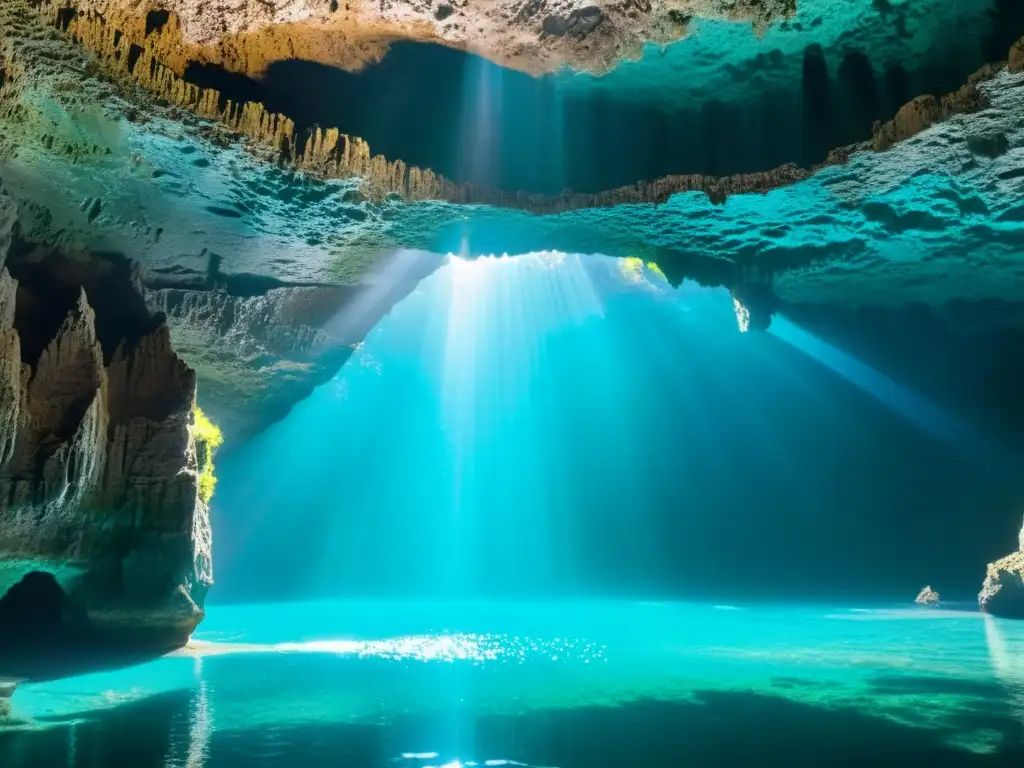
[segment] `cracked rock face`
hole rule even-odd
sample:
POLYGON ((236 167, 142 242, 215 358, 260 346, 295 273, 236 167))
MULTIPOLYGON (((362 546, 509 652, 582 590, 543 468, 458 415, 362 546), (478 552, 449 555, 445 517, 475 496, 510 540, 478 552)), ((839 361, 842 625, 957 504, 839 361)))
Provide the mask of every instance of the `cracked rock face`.
MULTIPOLYGON (((195 444, 190 433, 195 394, 195 374, 173 351, 167 325, 144 314, 130 327, 119 327, 118 305, 127 272, 102 262, 65 263, 30 258, 0 269, 0 598, 29 576, 50 575, 82 621, 75 631, 100 643, 136 650, 167 650, 183 645, 203 615, 203 600, 212 580, 208 511, 197 495, 195 444)), ((18 641, 16 627, 5 624, 5 642, 18 641)))

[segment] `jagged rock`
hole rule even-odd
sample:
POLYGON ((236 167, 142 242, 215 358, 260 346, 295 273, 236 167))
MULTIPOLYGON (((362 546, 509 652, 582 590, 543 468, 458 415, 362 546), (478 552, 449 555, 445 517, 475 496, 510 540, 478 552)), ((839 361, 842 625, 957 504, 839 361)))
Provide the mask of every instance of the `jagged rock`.
POLYGON ((1024 619, 1024 550, 1020 550, 988 565, 986 577, 978 597, 979 605, 982 610, 993 615, 1011 618, 1024 619))
POLYGON ((928 585, 921 590, 915 599, 915 604, 934 607, 939 605, 941 596, 928 585))
POLYGON ((197 492, 195 447, 190 431, 195 395, 195 374, 174 354, 166 324, 146 318, 141 336, 136 328, 122 328, 123 340, 107 363, 97 329, 103 325, 93 304, 105 309, 101 289, 93 302, 81 285, 53 336, 37 355, 21 341, 32 336, 22 323, 41 324, 64 301, 63 284, 56 276, 41 284, 39 269, 46 264, 32 263, 26 284, 20 286, 5 267, 0 270, 0 605, 4 609, 5 643, 19 639, 12 627, 18 615, 4 599, 30 574, 48 574, 83 620, 76 637, 138 649, 166 650, 182 645, 203 616, 202 604, 211 581, 209 515, 197 492))

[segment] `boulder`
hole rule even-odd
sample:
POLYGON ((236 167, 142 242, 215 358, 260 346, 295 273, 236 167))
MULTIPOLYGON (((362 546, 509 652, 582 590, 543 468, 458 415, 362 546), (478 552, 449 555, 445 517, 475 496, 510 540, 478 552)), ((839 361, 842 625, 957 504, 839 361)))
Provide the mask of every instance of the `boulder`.
POLYGON ((928 585, 921 590, 915 599, 915 603, 919 605, 934 607, 938 606, 940 602, 940 595, 928 585))
POLYGON ((986 577, 978 597, 980 609, 993 615, 1011 618, 1024 618, 1024 552, 1020 550, 988 565, 986 577))

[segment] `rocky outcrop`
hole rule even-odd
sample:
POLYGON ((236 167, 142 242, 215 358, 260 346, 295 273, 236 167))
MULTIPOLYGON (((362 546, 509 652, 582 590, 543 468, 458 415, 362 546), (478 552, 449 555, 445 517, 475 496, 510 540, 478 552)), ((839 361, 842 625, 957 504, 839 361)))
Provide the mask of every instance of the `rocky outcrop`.
POLYGON ((988 613, 1009 618, 1024 619, 1024 526, 1018 535, 1018 547, 1017 551, 988 565, 985 579, 978 597, 980 609, 988 613))
POLYGON ((285 416, 293 405, 335 376, 344 363, 356 351, 368 332, 401 300, 444 261, 435 254, 408 251, 392 259, 385 275, 378 275, 359 284, 293 285, 265 277, 220 275, 217 258, 210 255, 205 273, 189 273, 180 269, 171 274, 150 272, 144 276, 146 302, 151 312, 166 316, 176 351, 197 371, 200 384, 199 405, 214 416, 228 443, 235 444, 285 416))
POLYGON ((982 610, 993 615, 1024 620, 1024 550, 1019 550, 988 565, 986 577, 978 597, 979 605, 982 610))
POLYGON ((922 606, 937 607, 940 602, 940 595, 928 585, 921 590, 915 599, 915 603, 922 606))
POLYGON ((236 72, 258 75, 272 62, 285 58, 300 58, 355 70, 383 56, 391 42, 403 40, 434 42, 477 53, 502 65, 536 74, 554 71, 562 67, 605 72, 621 59, 637 57, 646 42, 665 44, 686 36, 691 18, 747 20, 757 29, 793 14, 795 0, 450 0, 383 0, 379 2, 323 0, 294 0, 283 5, 249 0, 228 4, 209 4, 193 0, 80 0, 55 4, 98 13, 124 27, 135 45, 154 29, 161 33, 161 47, 172 53, 179 75, 186 60, 219 63, 236 72))
POLYGON ((210 518, 197 493, 195 448, 190 429, 195 400, 196 376, 172 350, 169 330, 161 318, 137 317, 127 328, 119 287, 110 285, 126 273, 78 259, 79 272, 99 276, 94 280, 76 280, 74 271, 58 272, 62 262, 36 259, 0 267, 0 594, 6 642, 18 641, 19 600, 3 600, 26 583, 26 576, 46 574, 66 597, 76 630, 64 636, 137 649, 165 650, 183 645, 203 615, 203 601, 212 582, 210 518))

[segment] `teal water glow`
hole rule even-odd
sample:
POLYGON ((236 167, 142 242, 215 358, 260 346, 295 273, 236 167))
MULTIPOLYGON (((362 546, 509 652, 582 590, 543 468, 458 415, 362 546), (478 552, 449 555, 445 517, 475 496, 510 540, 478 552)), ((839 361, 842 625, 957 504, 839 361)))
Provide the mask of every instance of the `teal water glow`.
POLYGON ((869 0, 812 0, 797 4, 795 15, 754 32, 748 24, 702 19, 692 21, 688 38, 667 46, 647 45, 638 61, 623 61, 601 78, 565 72, 559 74, 559 87, 567 92, 606 93, 616 98, 658 103, 668 110, 714 100, 729 101, 783 91, 800 80, 804 50, 819 45, 832 73, 838 70, 844 56, 853 50, 870 55, 880 69, 899 61, 905 71, 941 69, 949 65, 939 59, 939 51, 958 50, 959 58, 984 63, 983 45, 996 5, 992 0, 945 0, 939 3, 898 0, 882 3, 869 0))
POLYGON ((770 755, 791 765, 850 764, 867 754, 918 757, 936 765, 1010 764, 1019 757, 1024 708, 1024 626, 956 611, 606 602, 359 602, 220 607, 214 610, 186 651, 142 666, 47 683, 23 684, 14 696, 15 716, 26 722, 12 734, 0 734, 0 754, 9 768, 43 765, 78 767, 109 765, 119 755, 134 755, 132 764, 218 768, 259 765, 427 766, 484 764, 487 760, 566 768, 628 765, 675 766, 682 753, 699 765, 757 764, 757 756, 770 755))
POLYGON ((936 430, 951 418, 936 406, 919 415, 901 401, 880 401, 807 350, 768 333, 739 333, 729 292, 686 284, 674 290, 654 266, 634 261, 548 252, 510 258, 455 259, 426 279, 376 327, 334 380, 316 391, 284 420, 218 462, 219 484, 214 501, 216 601, 352 596, 495 597, 777 597, 899 599, 916 594, 925 578, 948 596, 966 599, 976 592, 993 533, 962 524, 981 505, 1017 520, 1019 496, 972 454, 973 447, 936 430), (930 509, 928 527, 905 511, 907 503, 930 509), (954 535, 961 544, 953 552, 945 543, 954 535))

